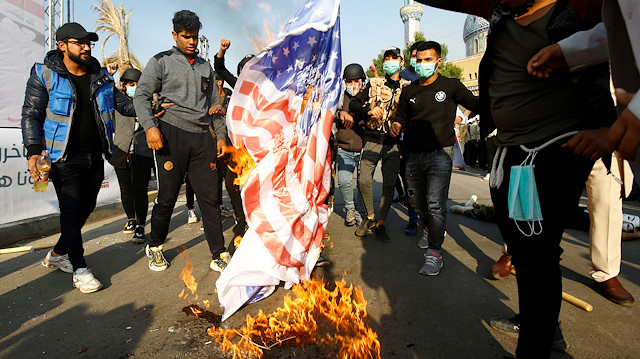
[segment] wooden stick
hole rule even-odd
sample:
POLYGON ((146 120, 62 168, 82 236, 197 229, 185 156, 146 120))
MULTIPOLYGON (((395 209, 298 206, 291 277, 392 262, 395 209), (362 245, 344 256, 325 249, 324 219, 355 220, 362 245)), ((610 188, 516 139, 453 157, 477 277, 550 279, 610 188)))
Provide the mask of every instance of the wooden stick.
MULTIPOLYGON (((562 299, 569 303, 574 305, 588 312, 590 312, 593 310, 593 306, 590 304, 563 291, 562 294, 562 299)), ((511 269, 511 274, 515 276, 516 274, 515 269, 511 269)))
POLYGON ((49 244, 51 245, 35 246, 25 246, 10 248, 0 249, 0 254, 6 254, 22 252, 27 252, 31 250, 44 249, 50 248, 55 246, 55 244, 49 244))
POLYGON ((569 303, 574 305, 588 312, 590 312, 593 310, 593 306, 590 304, 565 292, 563 290, 562 295, 562 299, 569 303))

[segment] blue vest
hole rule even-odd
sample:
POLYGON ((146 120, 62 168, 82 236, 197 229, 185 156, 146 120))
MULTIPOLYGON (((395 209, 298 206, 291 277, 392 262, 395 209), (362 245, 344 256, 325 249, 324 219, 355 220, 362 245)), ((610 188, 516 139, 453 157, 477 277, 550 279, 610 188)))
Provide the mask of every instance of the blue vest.
MULTIPOLYGON (((62 76, 42 63, 37 63, 34 67, 39 78, 49 93, 49 99, 46 110, 46 115, 44 123, 44 133, 45 145, 53 162, 57 161, 64 156, 69 138, 70 130, 76 105, 77 94, 68 76, 62 76)), ((100 133, 103 138, 103 149, 111 155, 112 151, 115 114, 114 113, 115 103, 111 76, 106 74, 111 81, 101 80, 91 83, 92 104, 100 133)))

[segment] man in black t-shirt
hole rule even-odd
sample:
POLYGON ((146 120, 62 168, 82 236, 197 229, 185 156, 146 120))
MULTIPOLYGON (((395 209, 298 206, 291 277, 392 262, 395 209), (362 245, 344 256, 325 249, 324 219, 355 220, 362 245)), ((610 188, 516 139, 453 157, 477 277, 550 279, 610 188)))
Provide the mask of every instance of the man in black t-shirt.
POLYGON ((426 227, 422 238, 418 243, 418 247, 427 249, 425 264, 420 270, 421 275, 437 275, 442 267, 442 245, 445 235, 447 211, 446 205, 453 164, 453 146, 455 142, 454 122, 458 103, 474 112, 478 106, 478 99, 457 79, 446 78, 438 75, 437 69, 442 63, 440 44, 432 41, 417 44, 416 69, 419 80, 404 88, 400 97, 397 111, 390 129, 391 136, 397 137, 403 129, 411 139, 406 167, 409 201, 417 211, 426 227))

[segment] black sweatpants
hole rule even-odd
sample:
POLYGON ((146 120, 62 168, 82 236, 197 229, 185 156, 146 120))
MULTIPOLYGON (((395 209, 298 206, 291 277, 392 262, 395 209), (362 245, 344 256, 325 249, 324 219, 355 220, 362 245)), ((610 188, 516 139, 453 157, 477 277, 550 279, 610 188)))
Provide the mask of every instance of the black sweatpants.
POLYGON ((188 171, 191 184, 198 200, 205 232, 205 236, 214 260, 225 250, 220 211, 218 203, 218 187, 217 152, 216 142, 209 131, 201 133, 191 133, 161 121, 158 126, 164 138, 163 147, 159 150, 154 151, 156 163, 158 180, 158 198, 151 215, 151 232, 149 242, 150 247, 162 244, 166 239, 173 210, 186 172, 188 171))

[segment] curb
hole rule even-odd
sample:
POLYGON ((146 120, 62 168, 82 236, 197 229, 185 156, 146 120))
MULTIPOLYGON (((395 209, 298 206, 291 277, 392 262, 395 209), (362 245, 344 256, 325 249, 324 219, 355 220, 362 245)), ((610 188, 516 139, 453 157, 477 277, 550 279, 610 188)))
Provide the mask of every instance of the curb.
MULTIPOLYGON (((0 247, 4 247, 21 241, 50 235, 60 232, 60 216, 58 212, 50 215, 25 219, 0 225, 0 233, 3 233, 0 237, 0 247)), ((89 217, 87 223, 97 221, 109 217, 125 214, 120 200, 116 201, 97 206, 89 217)), ((148 192, 149 203, 155 201, 158 190, 148 192)))

